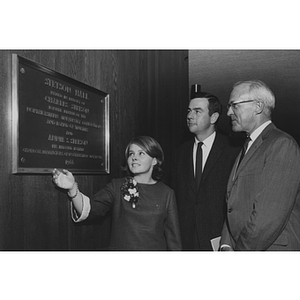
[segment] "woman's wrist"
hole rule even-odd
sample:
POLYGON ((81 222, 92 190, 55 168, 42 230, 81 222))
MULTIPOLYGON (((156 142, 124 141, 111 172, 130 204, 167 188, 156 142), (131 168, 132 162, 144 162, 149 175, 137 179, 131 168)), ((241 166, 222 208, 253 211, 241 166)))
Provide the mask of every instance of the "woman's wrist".
POLYGON ((77 197, 79 192, 78 186, 77 182, 75 182, 72 188, 68 191, 68 195, 70 199, 73 199, 77 197))

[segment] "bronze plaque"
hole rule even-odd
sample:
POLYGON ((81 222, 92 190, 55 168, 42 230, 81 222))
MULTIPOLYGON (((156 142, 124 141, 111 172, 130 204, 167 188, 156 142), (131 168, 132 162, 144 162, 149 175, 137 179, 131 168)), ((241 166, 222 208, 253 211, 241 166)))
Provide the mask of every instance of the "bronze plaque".
POLYGON ((54 168, 67 169, 73 173, 90 174, 109 174, 109 95, 104 92, 52 70, 13 53, 12 59, 13 65, 12 87, 13 145, 13 173, 50 173, 54 168))

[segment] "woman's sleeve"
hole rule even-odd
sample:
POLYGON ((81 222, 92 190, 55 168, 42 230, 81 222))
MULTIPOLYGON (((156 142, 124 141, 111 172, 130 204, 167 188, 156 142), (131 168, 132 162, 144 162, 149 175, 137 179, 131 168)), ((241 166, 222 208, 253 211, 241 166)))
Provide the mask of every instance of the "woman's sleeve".
POLYGON ((87 219, 91 219, 103 216, 110 210, 113 204, 115 198, 114 185, 113 183, 108 183, 106 187, 98 192, 91 198, 90 198, 85 195, 81 193, 82 196, 83 208, 81 215, 79 216, 71 203, 71 216, 74 222, 78 223, 87 219))
POLYGON ((173 190, 171 190, 171 192, 168 197, 169 197, 168 201, 167 202, 167 218, 164 225, 165 227, 165 235, 167 243, 168 250, 182 250, 181 238, 180 233, 179 224, 175 194, 173 190))
POLYGON ((81 222, 88 218, 90 211, 91 208, 90 201, 89 197, 88 197, 81 193, 82 199, 83 207, 81 215, 78 215, 78 214, 74 207, 72 201, 71 204, 71 216, 72 220, 76 223, 81 222))

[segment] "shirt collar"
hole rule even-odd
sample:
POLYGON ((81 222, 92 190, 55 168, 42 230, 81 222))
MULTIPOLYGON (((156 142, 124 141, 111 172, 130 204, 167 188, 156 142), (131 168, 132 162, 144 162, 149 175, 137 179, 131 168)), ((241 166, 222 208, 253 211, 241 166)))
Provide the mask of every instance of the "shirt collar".
MULTIPOLYGON (((213 143, 215 139, 216 133, 216 131, 214 131, 211 135, 201 142, 203 142, 203 146, 204 145, 209 148, 211 148, 213 143)), ((195 137, 195 145, 197 145, 200 141, 195 137)))
POLYGON ((271 123, 273 122, 270 120, 269 120, 267 121, 261 125, 250 135, 251 141, 252 142, 254 142, 257 138, 267 126, 271 123))

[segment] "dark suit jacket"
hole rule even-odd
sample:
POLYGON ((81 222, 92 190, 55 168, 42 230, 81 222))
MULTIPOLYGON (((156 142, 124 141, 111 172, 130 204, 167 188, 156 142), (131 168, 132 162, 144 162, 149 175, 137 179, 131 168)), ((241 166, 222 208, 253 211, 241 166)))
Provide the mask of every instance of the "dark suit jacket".
POLYGON ((177 202, 179 219, 183 248, 185 250, 192 250, 192 245, 194 228, 196 228, 198 240, 200 245, 199 250, 212 250, 210 240, 221 235, 226 213, 226 201, 225 203, 226 188, 230 172, 240 148, 230 145, 228 137, 222 134, 217 132, 216 137, 204 168, 199 189, 197 192, 194 176, 193 165, 193 151, 194 139, 183 144, 178 150, 173 164, 175 168, 172 173, 172 186, 175 191, 177 202))
POLYGON ((276 128, 273 123, 266 127, 247 152, 238 169, 234 166, 228 183, 227 200, 228 204, 227 219, 222 234, 221 244, 228 244, 235 250, 300 250, 300 196, 299 192, 300 182, 300 151, 296 142, 292 137, 276 128))

